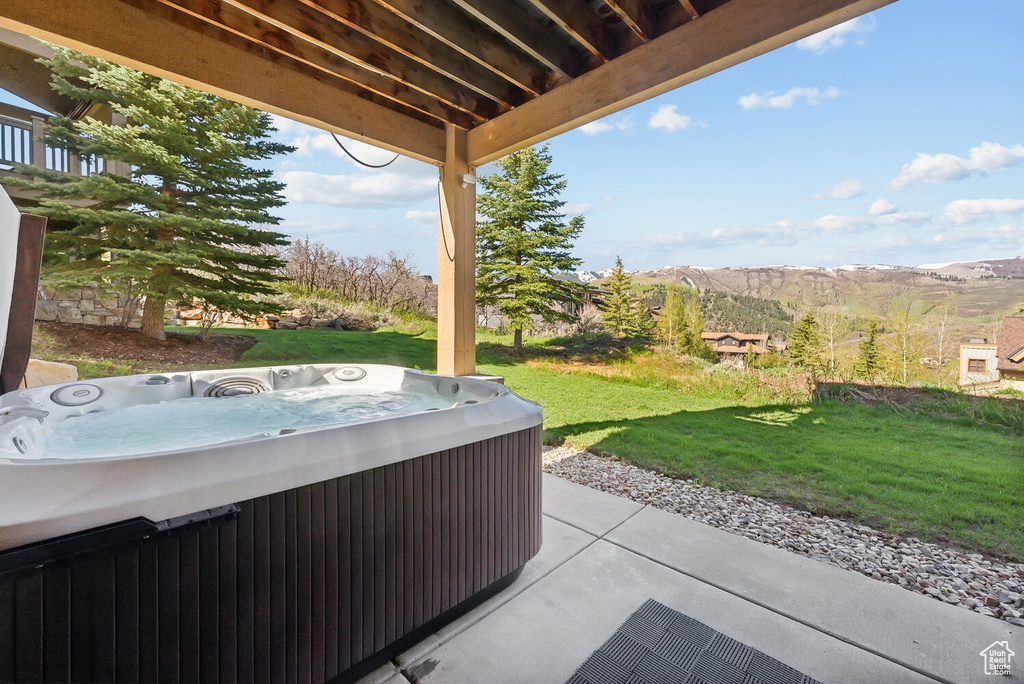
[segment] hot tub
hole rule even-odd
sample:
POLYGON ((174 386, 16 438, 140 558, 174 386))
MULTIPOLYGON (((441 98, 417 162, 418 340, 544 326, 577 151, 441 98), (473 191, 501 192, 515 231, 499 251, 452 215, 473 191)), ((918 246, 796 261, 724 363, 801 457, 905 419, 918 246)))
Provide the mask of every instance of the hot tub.
POLYGON ((317 682, 355 676, 512 580, 540 546, 540 407, 489 381, 436 376, 391 366, 325 364, 133 376, 72 383, 11 392, 0 397, 0 681, 234 681, 317 682))

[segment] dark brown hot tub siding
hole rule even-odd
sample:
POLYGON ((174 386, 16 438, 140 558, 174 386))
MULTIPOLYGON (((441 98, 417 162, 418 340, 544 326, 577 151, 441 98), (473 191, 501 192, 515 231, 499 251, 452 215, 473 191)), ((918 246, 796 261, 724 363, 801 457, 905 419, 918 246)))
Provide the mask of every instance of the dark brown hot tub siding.
POLYGON ((321 682, 336 676, 521 567, 540 550, 541 538, 541 447, 538 427, 316 484, 242 502, 236 520, 188 534, 146 540, 112 554, 92 556, 0 582, 0 681, 136 682, 321 682))

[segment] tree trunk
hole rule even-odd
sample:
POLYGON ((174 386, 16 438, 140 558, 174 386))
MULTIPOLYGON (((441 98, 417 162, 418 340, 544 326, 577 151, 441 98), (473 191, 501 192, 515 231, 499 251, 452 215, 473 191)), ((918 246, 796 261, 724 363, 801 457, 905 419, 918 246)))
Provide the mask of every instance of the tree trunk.
POLYGON ((158 340, 162 340, 166 339, 164 328, 164 310, 166 302, 166 298, 151 295, 146 297, 141 326, 141 333, 147 337, 158 340))
POLYGON ((521 328, 514 330, 514 340, 513 345, 514 351, 518 352, 522 350, 522 338, 523 330, 521 328))

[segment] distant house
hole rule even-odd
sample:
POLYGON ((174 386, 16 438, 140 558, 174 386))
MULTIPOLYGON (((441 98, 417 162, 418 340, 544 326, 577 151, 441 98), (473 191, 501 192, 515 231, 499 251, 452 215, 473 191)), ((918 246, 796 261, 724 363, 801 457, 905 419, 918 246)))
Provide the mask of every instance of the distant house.
POLYGON ((702 332, 702 338, 718 355, 718 361, 725 361, 730 360, 742 363, 743 357, 750 351, 756 354, 763 354, 774 350, 770 334, 760 334, 756 335, 732 332, 702 332))
POLYGON ((998 370, 1002 384, 1008 387, 1024 391, 1024 316, 1013 316, 1004 318, 998 338, 997 356, 998 370))
POLYGON ((999 376, 997 352, 997 345, 988 343, 988 339, 980 338, 974 338, 960 345, 960 357, 959 366, 960 370, 959 385, 964 386, 993 384, 999 382, 999 376))

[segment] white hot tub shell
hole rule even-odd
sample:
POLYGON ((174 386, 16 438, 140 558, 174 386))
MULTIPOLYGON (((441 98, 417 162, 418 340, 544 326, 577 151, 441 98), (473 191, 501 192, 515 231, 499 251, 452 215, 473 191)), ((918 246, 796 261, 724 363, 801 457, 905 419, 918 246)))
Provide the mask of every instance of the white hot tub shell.
MULTIPOLYGON (((268 681, 321 681, 356 672, 517 571, 540 548, 540 407, 494 382, 438 376, 386 365, 319 364, 127 376, 21 390, 0 396, 0 631, 14 634, 8 659, 0 646, 0 679, 38 678, 55 681, 142 681, 173 676, 178 681, 244 680, 243 674, 268 681), (118 446, 124 435, 110 434, 111 453, 69 453, 47 446, 47 432, 98 412, 202 397, 200 406, 245 406, 251 395, 332 386, 367 393, 402 393, 416 400, 412 409, 385 417, 281 429, 195 445, 140 450, 118 446), (47 636, 54 628, 45 621, 31 628, 14 622, 13 615, 27 604, 72 624, 69 638, 47 636), (130 601, 126 611, 81 613, 78 592, 130 601), (216 611, 216 633, 187 629, 212 600, 216 611), (217 666, 230 664, 231 677, 202 670, 204 659, 191 653, 218 648, 217 666), (123 618, 136 638, 120 644, 119 637, 79 642, 97 630, 124 630, 123 618), (156 613, 140 604, 140 587, 153 587, 156 613), (164 566, 148 564, 163 553, 174 559, 174 575, 164 566), (118 568, 123 558, 129 565, 124 579, 118 568)), ((187 436, 191 425, 174 426, 187 436)))

